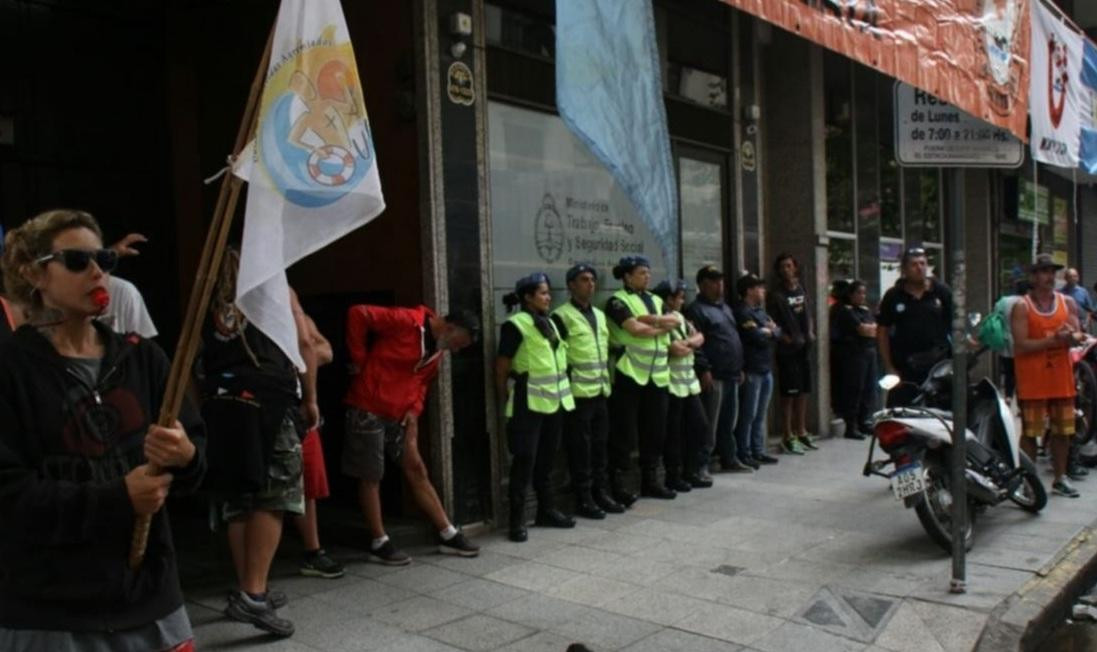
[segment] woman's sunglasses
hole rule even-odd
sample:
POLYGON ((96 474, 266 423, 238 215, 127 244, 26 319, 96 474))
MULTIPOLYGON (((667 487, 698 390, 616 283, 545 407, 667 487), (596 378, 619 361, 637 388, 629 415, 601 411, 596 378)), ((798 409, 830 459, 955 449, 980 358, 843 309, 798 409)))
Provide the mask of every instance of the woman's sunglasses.
POLYGON ((53 261, 61 261, 67 270, 76 273, 85 271, 93 259, 102 272, 108 273, 114 270, 118 261, 118 253, 112 249, 85 250, 77 249, 64 249, 39 258, 35 262, 41 265, 45 265, 53 261))

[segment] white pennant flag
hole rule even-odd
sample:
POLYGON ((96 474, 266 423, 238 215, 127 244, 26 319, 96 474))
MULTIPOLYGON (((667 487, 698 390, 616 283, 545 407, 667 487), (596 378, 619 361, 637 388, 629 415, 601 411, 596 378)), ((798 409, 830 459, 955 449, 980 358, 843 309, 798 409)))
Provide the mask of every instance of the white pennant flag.
POLYGON ((1082 72, 1084 39, 1043 5, 1042 0, 1033 0, 1031 4, 1032 25, 1030 91, 1030 113, 1032 128, 1030 145, 1033 157, 1038 161, 1062 167, 1073 168, 1078 167, 1081 138, 1081 108, 1083 103, 1082 72))
POLYGON ((362 90, 346 23, 338 0, 283 0, 278 14, 268 71, 260 102, 256 137, 238 158, 234 173, 249 182, 236 303, 249 322, 273 340, 300 369, 305 368, 299 352, 285 268, 363 225, 383 211, 384 203, 362 90))

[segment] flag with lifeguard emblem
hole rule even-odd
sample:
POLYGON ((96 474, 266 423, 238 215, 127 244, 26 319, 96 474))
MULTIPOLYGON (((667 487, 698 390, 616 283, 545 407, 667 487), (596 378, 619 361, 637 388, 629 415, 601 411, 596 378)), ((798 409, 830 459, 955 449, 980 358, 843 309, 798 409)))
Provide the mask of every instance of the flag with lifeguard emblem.
POLYGON ((289 301, 289 288, 285 268, 363 225, 382 212, 385 208, 362 90, 346 23, 338 0, 283 0, 279 9, 265 84, 261 95, 256 135, 236 160, 233 173, 249 182, 236 304, 248 321, 273 340, 301 370, 305 367, 298 350, 296 328, 289 301))

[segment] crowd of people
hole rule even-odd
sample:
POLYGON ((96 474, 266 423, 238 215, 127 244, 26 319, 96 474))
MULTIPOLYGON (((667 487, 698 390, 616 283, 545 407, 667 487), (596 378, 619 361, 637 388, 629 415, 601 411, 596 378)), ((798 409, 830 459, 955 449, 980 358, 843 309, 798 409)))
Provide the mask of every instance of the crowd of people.
MULTIPOLYGON (((0 342, 0 518, 8 525, 0 542, 0 649, 193 650, 192 634, 180 587, 165 497, 200 491, 210 500, 212 525, 225 531, 237 581, 226 601, 225 615, 280 636, 292 636, 294 624, 279 614, 288 597, 267 584, 286 515, 292 518, 304 544, 301 574, 336 579, 345 572, 320 546, 315 503, 329 494, 320 438, 317 368, 334 360, 332 347, 290 292, 303 370, 233 303, 240 255, 227 251, 203 325, 192 395, 171 427, 155 425, 169 374, 169 359, 153 340, 157 333, 136 287, 111 274, 121 257, 135 255, 143 238, 135 233, 107 248, 95 218, 81 211, 57 210, 41 214, 6 235, 2 264, 4 287, 0 342), (140 515, 152 518, 147 554, 137 568, 126 563, 134 520, 140 515)), ((751 474, 780 461, 771 452, 802 456, 819 447, 806 426, 816 331, 799 264, 791 254, 779 255, 770 281, 748 272, 735 279, 733 304, 726 303, 725 273, 712 264, 695 272, 696 288, 679 278, 652 285, 651 263, 641 255, 621 258, 612 273, 619 285, 602 307, 594 305, 600 279, 593 265, 577 264, 564 275, 569 299, 553 308, 551 279, 540 271, 519 279, 503 301, 510 315, 500 327, 494 375, 510 450, 508 538, 519 543, 529 539, 527 499, 531 484, 536 498, 534 526, 571 529, 577 522, 559 503, 551 472, 562 441, 566 452, 575 515, 592 520, 623 513, 641 497, 662 500, 713 486, 712 471, 751 474), (777 392, 780 445, 768 447, 770 402, 777 392)), ((412 497, 434 527, 440 553, 473 558, 480 550, 451 522, 430 480, 418 447, 419 419, 444 354, 470 347, 480 336, 480 321, 473 312, 356 305, 347 310, 346 345, 354 376, 347 395, 341 471, 357 480, 371 560, 392 566, 411 563, 385 532, 379 486, 388 462, 402 471, 412 497)), ((830 315, 833 405, 851 439, 865 438, 876 402, 877 361, 909 384, 918 384, 950 348, 951 291, 929 274, 925 250, 909 249, 902 258, 902 277, 872 311, 863 281, 836 284, 830 315)), ((1013 363, 1027 450, 1034 457, 1036 438, 1049 432, 1057 494, 1078 496, 1066 478, 1075 407, 1068 346, 1078 341, 1091 304, 1075 291, 1078 274, 1069 269, 1064 292, 1054 292, 1056 264, 1042 256, 1032 266, 1029 285, 994 309, 1009 324, 1010 344, 1000 352, 1013 363)))

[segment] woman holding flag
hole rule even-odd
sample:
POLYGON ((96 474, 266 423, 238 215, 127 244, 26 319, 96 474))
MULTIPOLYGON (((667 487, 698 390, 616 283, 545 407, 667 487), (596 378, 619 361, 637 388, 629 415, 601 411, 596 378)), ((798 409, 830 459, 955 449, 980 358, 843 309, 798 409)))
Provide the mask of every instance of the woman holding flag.
POLYGON ((103 248, 99 225, 83 211, 55 210, 41 214, 8 234, 2 265, 5 287, 13 299, 27 308, 31 320, 0 346, 0 424, 0 550, 0 650, 193 650, 192 635, 179 584, 170 526, 163 504, 169 489, 178 494, 195 490, 205 470, 204 435, 196 410, 186 404, 173 428, 154 426, 170 367, 166 356, 155 344, 136 335, 119 335, 95 320, 109 305, 108 279, 118 257, 115 251, 103 248), (135 517, 153 516, 146 557, 134 570, 127 563, 135 517), (149 475, 149 464, 167 471, 158 476, 149 475))

